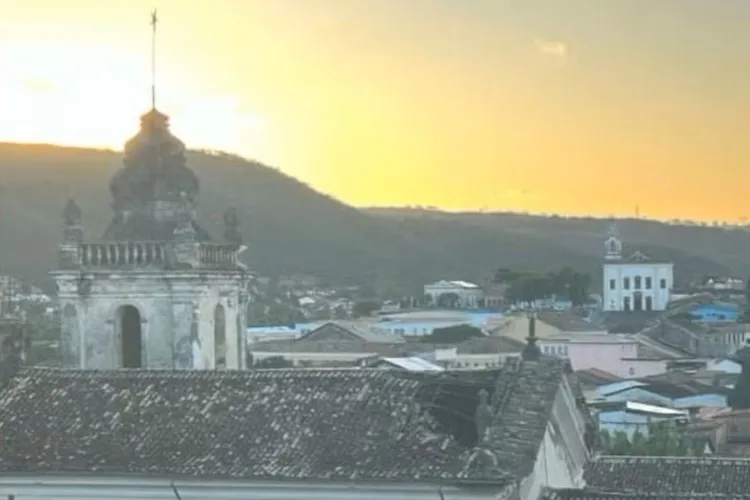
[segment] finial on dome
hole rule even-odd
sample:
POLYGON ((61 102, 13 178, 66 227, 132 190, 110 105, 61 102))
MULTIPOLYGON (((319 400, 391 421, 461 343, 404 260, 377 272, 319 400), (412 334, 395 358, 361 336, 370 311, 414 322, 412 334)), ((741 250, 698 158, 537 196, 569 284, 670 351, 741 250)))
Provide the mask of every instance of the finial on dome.
POLYGON ((225 210, 223 217, 224 219, 224 239, 228 242, 239 247, 242 243, 242 237, 239 231, 239 220, 237 214, 236 208, 230 207, 225 210))
POLYGON ((62 216, 64 221, 64 226, 69 227, 76 226, 80 224, 82 217, 82 212, 80 208, 72 197, 68 199, 68 200, 62 212, 62 216))
POLYGON ((151 13, 152 40, 151 61, 152 78, 151 95, 152 110, 156 111, 156 32, 158 20, 157 14, 157 10, 153 9, 151 13))

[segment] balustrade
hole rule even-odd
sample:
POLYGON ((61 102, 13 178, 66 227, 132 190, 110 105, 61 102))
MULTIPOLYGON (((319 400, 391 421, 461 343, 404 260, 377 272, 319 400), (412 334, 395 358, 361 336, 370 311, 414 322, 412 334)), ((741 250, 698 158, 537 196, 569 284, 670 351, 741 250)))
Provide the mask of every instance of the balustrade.
POLYGON ((203 243, 200 248, 199 259, 200 264, 210 266, 236 266, 238 261, 236 248, 232 246, 214 243, 203 243))
POLYGON ((133 266, 146 266, 164 264, 166 256, 165 244, 156 242, 131 242, 127 243, 80 243, 78 249, 78 263, 83 266, 100 267, 133 266))

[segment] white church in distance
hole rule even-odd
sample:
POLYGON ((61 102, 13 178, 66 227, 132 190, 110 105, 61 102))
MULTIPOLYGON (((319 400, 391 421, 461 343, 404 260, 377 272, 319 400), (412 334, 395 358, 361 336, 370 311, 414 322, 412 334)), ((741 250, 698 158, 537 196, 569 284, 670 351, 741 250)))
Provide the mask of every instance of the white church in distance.
POLYGON ((605 244, 605 261, 603 267, 603 310, 607 312, 620 311, 661 311, 666 310, 674 284, 674 263, 654 261, 638 250, 629 257, 623 257, 622 250, 622 244, 615 224, 610 227, 605 244))

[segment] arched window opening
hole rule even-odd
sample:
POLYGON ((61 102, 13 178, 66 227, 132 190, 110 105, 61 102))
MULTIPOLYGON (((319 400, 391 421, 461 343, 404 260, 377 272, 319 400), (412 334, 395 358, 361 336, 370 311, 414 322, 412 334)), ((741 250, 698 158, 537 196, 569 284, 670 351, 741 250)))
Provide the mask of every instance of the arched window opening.
POLYGON ((142 368, 142 336, 141 317, 137 308, 131 305, 120 306, 117 312, 117 333, 120 343, 120 363, 123 368, 142 368))
POLYGON ((219 303, 214 310, 214 351, 215 369, 225 369, 227 361, 226 327, 225 314, 225 308, 219 303))

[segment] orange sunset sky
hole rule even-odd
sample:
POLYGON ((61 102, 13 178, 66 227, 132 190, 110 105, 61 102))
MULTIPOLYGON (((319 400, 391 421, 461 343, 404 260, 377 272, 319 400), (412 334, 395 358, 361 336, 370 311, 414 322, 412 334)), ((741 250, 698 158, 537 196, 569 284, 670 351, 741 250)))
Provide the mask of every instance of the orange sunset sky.
POLYGON ((643 216, 736 220, 750 215, 750 1, 744 0, 385 0, 28 0, 0 2, 0 141, 40 142, 118 148, 136 129, 139 114, 148 109, 150 88, 150 9, 158 8, 158 107, 171 116, 174 130, 189 146, 227 150, 271 164, 325 192, 356 205, 431 205, 451 209, 507 209, 565 213, 632 214, 637 204, 643 216))

